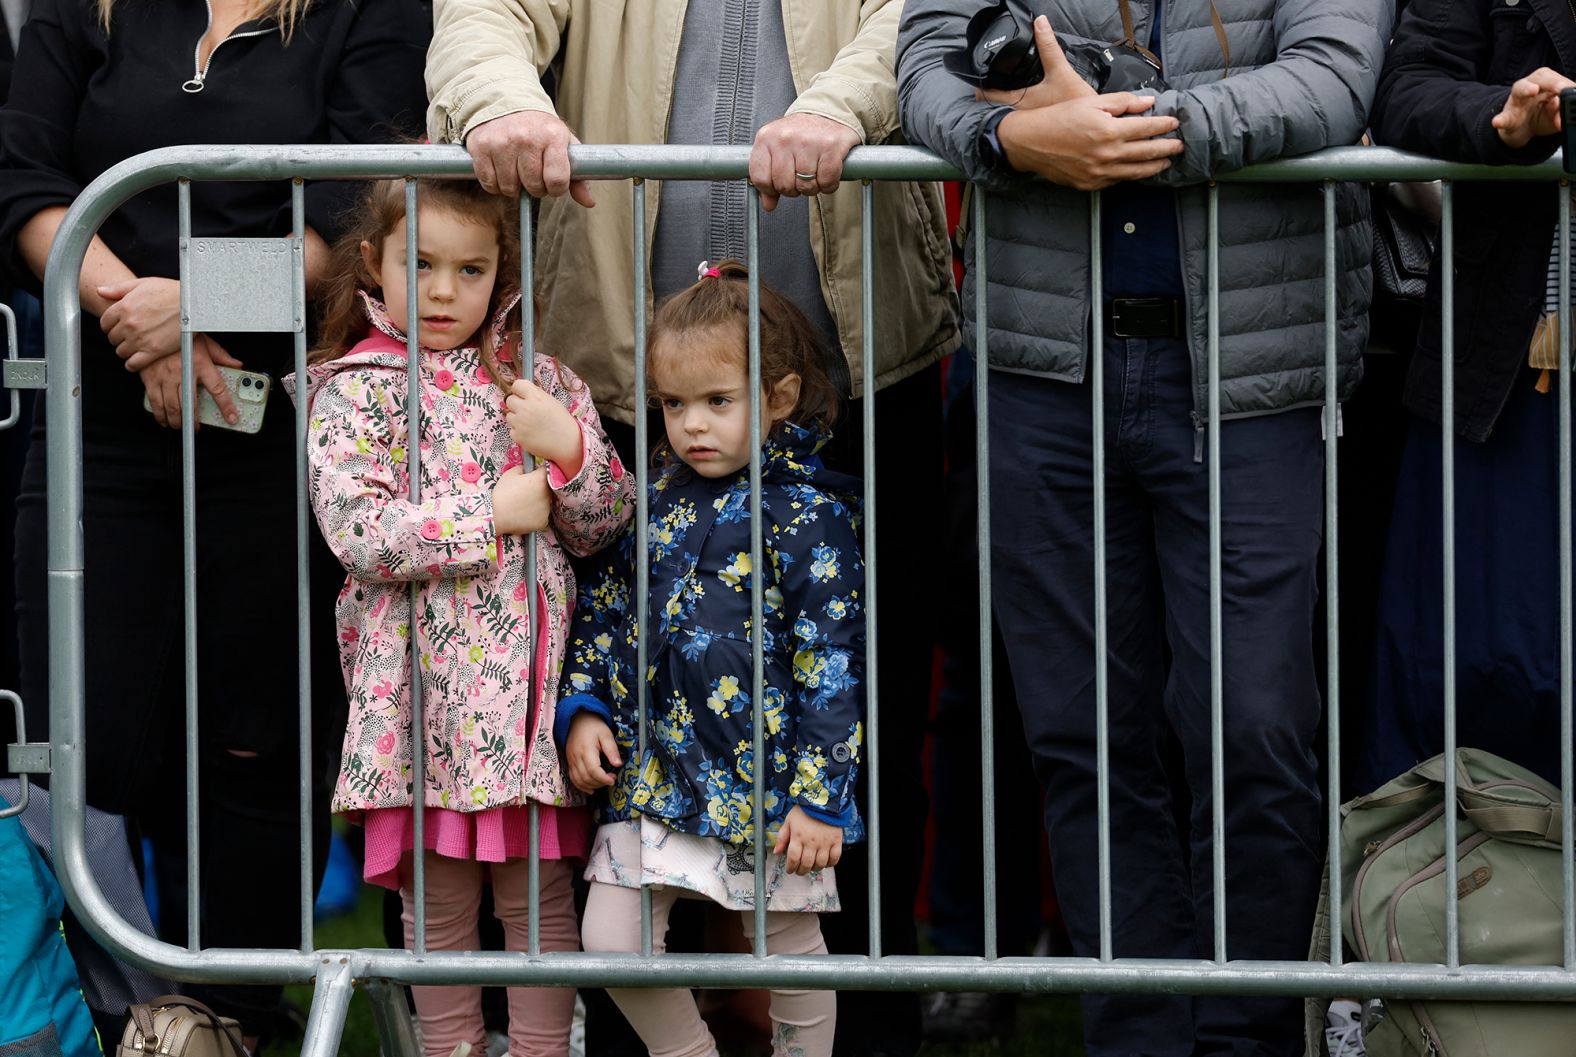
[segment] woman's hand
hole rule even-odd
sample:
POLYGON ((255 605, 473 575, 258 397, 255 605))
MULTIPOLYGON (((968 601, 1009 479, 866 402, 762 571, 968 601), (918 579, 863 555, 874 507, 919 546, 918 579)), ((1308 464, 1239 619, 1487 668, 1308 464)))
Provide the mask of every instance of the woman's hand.
POLYGON ((100 317, 101 327, 130 371, 141 371, 156 360, 178 352, 180 347, 180 283, 175 280, 153 277, 143 277, 99 286, 96 292, 110 304, 100 317))
POLYGON ((526 452, 554 463, 566 478, 573 478, 579 473, 583 460, 583 443, 579 423, 566 408, 532 381, 518 378, 513 384, 506 402, 505 417, 512 439, 526 452))
POLYGON ((615 768, 622 766, 622 761, 613 732, 602 717, 591 711, 579 711, 572 719, 564 750, 564 754, 571 783, 583 793, 591 794, 614 783, 614 776, 605 769, 602 762, 604 758, 615 768))
POLYGON ((521 535, 542 530, 548 526, 552 507, 552 494, 545 467, 528 472, 516 465, 503 473, 493 491, 493 514, 495 531, 499 534, 521 535))
POLYGON ((1501 112, 1494 117, 1491 123, 1506 146, 1516 149, 1526 146, 1532 139, 1554 135, 1561 130, 1559 95, 1562 89, 1576 87, 1576 82, 1544 66, 1515 82, 1501 112))
POLYGON ((786 854, 786 870, 793 874, 808 874, 814 871, 835 866, 840 859, 843 845, 843 828, 815 820, 799 806, 795 806, 788 813, 773 849, 774 854, 786 854))
MULTIPOLYGON (((181 427, 181 361, 179 356, 165 355, 148 362, 139 372, 147 393, 152 413, 160 425, 172 428, 181 427)), ((241 368, 242 364, 205 335, 193 335, 192 363, 196 384, 213 396, 227 422, 234 424, 239 417, 232 397, 218 367, 241 368)), ((194 428, 200 428, 198 422, 194 421, 194 428)), ((194 399, 200 394, 194 391, 194 399)))

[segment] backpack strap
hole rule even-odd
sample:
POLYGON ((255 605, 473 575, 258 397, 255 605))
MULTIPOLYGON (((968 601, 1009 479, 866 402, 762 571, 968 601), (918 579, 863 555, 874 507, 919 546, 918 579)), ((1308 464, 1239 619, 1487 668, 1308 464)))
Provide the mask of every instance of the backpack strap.
POLYGON ((1513 804, 1487 796, 1474 790, 1458 790, 1458 801, 1466 817, 1480 830, 1504 837, 1528 839, 1556 844, 1561 842, 1563 814, 1558 804, 1545 805, 1513 804))

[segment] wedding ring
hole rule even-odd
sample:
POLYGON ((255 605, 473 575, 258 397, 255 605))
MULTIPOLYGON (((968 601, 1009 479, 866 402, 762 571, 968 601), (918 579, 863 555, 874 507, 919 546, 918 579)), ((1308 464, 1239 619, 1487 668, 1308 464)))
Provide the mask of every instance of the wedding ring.
POLYGON ((808 173, 796 171, 794 173, 797 179, 804 181, 814 181, 816 178, 816 173, 812 171, 808 173))

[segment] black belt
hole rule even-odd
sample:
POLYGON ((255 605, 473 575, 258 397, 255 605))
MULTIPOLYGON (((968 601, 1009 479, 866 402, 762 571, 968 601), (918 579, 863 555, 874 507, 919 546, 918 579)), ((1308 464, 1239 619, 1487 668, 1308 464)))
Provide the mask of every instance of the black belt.
POLYGON ((1148 338, 1181 337, 1183 333, 1184 315, 1182 300, 1176 298, 1162 297, 1116 298, 1105 301, 1104 312, 1107 335, 1124 338, 1148 338))

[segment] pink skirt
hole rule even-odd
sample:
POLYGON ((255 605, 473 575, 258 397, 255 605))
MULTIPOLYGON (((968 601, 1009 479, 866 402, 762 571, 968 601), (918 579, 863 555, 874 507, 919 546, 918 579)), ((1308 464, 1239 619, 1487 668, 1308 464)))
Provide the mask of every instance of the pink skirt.
MULTIPOLYGON (((425 812, 424 847, 446 857, 489 863, 529 857, 531 844, 530 809, 524 806, 493 807, 479 812, 463 812, 431 806, 425 812)), ((366 810, 363 821, 365 829, 364 881, 398 890, 400 857, 414 849, 413 813, 409 807, 366 810)), ((586 859, 590 850, 591 816, 589 808, 538 805, 538 848, 541 859, 586 859)))

